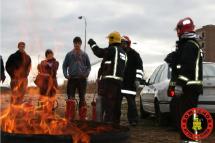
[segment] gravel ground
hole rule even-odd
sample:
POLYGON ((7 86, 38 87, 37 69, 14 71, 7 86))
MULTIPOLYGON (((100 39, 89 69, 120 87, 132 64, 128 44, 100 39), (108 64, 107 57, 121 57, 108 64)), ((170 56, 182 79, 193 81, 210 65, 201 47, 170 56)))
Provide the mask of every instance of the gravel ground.
MULTIPOLYGON (((158 126, 154 117, 150 117, 146 119, 141 119, 139 123, 136 127, 130 127, 130 138, 124 143, 179 143, 179 134, 170 127, 162 127, 158 126)), ((56 113, 63 117, 64 116, 65 108, 65 103, 66 95, 64 94, 59 94, 57 100, 58 98, 58 106, 56 110, 55 111, 56 113)), ((123 101, 122 110, 122 115, 121 120, 122 120, 121 124, 124 125, 128 126, 126 114, 127 110, 127 105, 125 100, 123 101)), ((1 109, 2 109, 7 107, 10 100, 10 98, 9 94, 4 94, 0 96, 1 109)), ((93 95, 88 94, 86 97, 88 106, 88 118, 90 121, 91 117, 91 104, 90 104, 92 101, 93 95)), ((203 143, 215 143, 215 131, 213 131, 213 133, 206 139, 201 142, 203 143)), ((25 98, 26 101, 32 101, 36 106, 37 102, 38 96, 34 95, 28 96, 28 94, 25 98)), ((139 108, 139 102, 137 99, 137 105, 139 108)))

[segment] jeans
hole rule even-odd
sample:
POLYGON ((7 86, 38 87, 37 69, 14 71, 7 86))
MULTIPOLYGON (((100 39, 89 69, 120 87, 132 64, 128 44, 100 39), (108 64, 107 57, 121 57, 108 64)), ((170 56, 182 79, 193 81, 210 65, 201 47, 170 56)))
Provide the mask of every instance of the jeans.
POLYGON ((11 87, 12 92, 11 101, 12 104, 19 104, 23 103, 24 96, 27 90, 28 81, 27 78, 22 78, 20 79, 11 79, 10 85, 11 87))
POLYGON ((67 89, 67 91, 68 99, 72 99, 72 98, 74 99, 75 97, 76 89, 78 90, 79 98, 79 108, 86 105, 85 97, 87 84, 87 80, 84 78, 72 78, 68 80, 67 89))

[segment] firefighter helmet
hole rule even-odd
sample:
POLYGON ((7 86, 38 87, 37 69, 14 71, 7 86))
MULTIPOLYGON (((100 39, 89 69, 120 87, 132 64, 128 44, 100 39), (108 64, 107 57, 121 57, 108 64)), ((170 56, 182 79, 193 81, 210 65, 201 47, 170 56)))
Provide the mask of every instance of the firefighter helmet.
POLYGON ((121 37, 119 32, 113 31, 115 32, 111 32, 107 37, 109 40, 109 44, 117 43, 121 43, 121 37))
POLYGON ((121 41, 124 41, 128 43, 128 47, 130 47, 131 43, 131 41, 129 37, 127 36, 123 36, 121 41))
POLYGON ((186 17, 186 18, 179 20, 179 22, 177 24, 176 29, 178 36, 180 36, 186 32, 194 32, 195 25, 194 25, 193 21, 190 17, 186 17))

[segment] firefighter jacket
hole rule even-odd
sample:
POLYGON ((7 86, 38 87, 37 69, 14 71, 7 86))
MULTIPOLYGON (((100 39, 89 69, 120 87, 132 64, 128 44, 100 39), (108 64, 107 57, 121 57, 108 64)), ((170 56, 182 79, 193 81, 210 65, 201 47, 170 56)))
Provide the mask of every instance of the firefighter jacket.
POLYGON ((123 76, 126 63, 127 59, 126 53, 123 50, 120 46, 120 44, 112 44, 107 48, 99 48, 96 44, 92 44, 91 47, 93 51, 93 52, 97 57, 102 58, 103 58, 101 65, 100 73, 101 75, 101 79, 114 79, 119 81, 123 81, 123 76))
POLYGON ((181 38, 177 43, 177 50, 168 55, 166 59, 167 63, 171 63, 174 70, 172 70, 174 77, 176 82, 176 85, 179 85, 183 87, 183 88, 190 87, 195 87, 196 90, 197 88, 196 92, 202 93, 203 90, 202 87, 203 72, 202 71, 202 59, 203 57, 202 50, 196 39, 192 38, 181 38))
POLYGON ((136 95, 136 88, 135 81, 137 80, 141 81, 142 80, 144 75, 143 68, 142 60, 140 56, 135 50, 130 48, 127 52, 126 50, 127 58, 127 62, 126 67, 124 73, 123 87, 121 91, 122 93, 127 94, 136 95))
POLYGON ((18 51, 11 55, 9 57, 6 63, 6 70, 12 79, 14 79, 27 78, 29 74, 31 66, 31 60, 30 56, 25 53, 26 52, 20 52, 18 49, 18 51))

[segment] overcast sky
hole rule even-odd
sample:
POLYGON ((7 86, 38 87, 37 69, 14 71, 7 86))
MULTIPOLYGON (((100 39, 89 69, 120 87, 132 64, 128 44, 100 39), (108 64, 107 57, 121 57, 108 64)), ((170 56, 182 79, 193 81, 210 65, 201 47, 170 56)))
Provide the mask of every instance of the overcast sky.
MULTIPOLYGON (((1 54, 5 63, 9 55, 17 50, 17 43, 20 41, 26 41, 26 51, 32 57, 33 65, 29 80, 33 82, 33 77, 35 77, 37 72, 36 67, 39 61, 44 59, 44 53, 47 48, 52 49, 54 51, 56 59, 61 63, 59 68, 58 75, 61 84, 63 80, 62 71, 62 63, 67 52, 69 52, 73 47, 72 39, 76 36, 80 36, 84 40, 84 21, 79 19, 78 16, 85 16, 87 20, 87 39, 92 38, 102 47, 106 47, 108 43, 106 36, 113 31, 118 31, 123 35, 128 35, 132 41, 138 43, 131 46, 139 52, 140 52, 146 73, 149 74, 158 64, 162 63, 166 54, 173 50, 177 39, 174 29, 179 19, 189 16, 193 19, 197 28, 210 24, 215 24, 215 18, 214 14, 215 10, 215 0, 209 0, 145 0, 107 0, 105 1, 99 0, 19 0, 1 0, 1 54)), ((98 60, 92 53, 91 50, 87 44, 87 52, 90 57, 91 63, 98 60)), ((89 78, 94 80, 97 67, 93 67, 93 71, 89 78)), ((6 85, 10 79, 8 77, 7 80, 6 85)))

